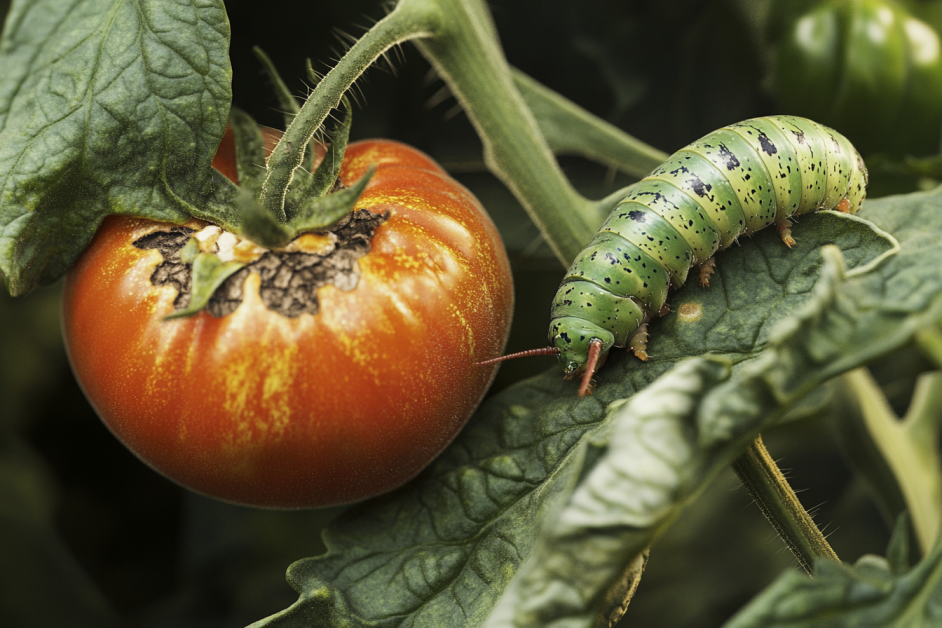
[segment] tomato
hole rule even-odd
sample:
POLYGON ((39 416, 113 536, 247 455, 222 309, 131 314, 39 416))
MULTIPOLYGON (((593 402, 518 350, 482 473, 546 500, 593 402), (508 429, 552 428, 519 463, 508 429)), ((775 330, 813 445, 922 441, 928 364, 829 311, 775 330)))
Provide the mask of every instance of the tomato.
MULTIPOLYGON (((475 362, 502 353, 508 333, 513 301, 509 264, 497 231, 474 196, 423 153, 396 142, 375 140, 350 144, 338 179, 349 187, 374 163, 378 169, 355 207, 389 218, 375 229, 369 251, 357 260, 361 274, 355 288, 326 285, 318 290, 319 311, 290 318, 267 308, 260 295, 260 274, 252 270, 243 281, 243 299, 233 313, 218 318, 204 310, 192 317, 164 320, 174 309, 177 288, 150 282, 155 269, 165 260, 159 250, 136 248, 132 242, 173 225, 111 215, 66 278, 63 306, 64 334, 72 367, 87 397, 111 431, 147 464, 171 479, 195 491, 230 502, 263 507, 310 508, 356 501, 392 490, 416 475, 452 440, 476 408, 495 374, 494 367, 476 367, 475 362)), ((236 176, 225 141, 214 163, 231 178, 236 176)), ((185 226, 198 229, 204 224, 192 221, 185 226)))
MULTIPOLYGON (((782 36, 777 48, 777 61, 773 79, 778 97, 787 111, 819 121, 850 137, 862 153, 933 154, 939 152, 939 129, 942 124, 942 42, 931 26, 909 13, 904 6, 892 0, 829 0, 809 7, 806 12, 783 17, 782 36)), ((792 8, 804 5, 789 0, 778 4, 792 8)))

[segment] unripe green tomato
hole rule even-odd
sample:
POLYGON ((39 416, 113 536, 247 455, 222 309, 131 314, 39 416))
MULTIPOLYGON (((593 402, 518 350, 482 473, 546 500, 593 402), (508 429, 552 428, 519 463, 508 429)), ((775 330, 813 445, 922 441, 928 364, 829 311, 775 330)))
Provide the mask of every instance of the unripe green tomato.
POLYGON ((774 85, 784 109, 790 113, 815 119, 852 138, 862 153, 929 154, 938 152, 942 113, 942 48, 938 34, 929 25, 913 16, 901 5, 891 0, 829 0, 797 17, 785 27, 785 34, 778 43, 774 85))

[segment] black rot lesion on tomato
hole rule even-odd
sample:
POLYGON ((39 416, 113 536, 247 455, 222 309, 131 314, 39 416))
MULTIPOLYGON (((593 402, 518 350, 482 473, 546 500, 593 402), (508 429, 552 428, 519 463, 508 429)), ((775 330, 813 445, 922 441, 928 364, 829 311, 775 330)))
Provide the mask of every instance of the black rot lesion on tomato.
POLYGON ((175 309, 183 309, 190 303, 190 284, 191 274, 190 265, 182 263, 180 253, 195 230, 185 227, 174 227, 168 230, 157 231, 144 236, 133 242, 134 247, 143 250, 156 250, 160 252, 164 261, 157 266, 150 279, 152 284, 158 286, 169 285, 177 289, 177 296, 174 302, 175 309))
MULTIPOLYGON (((332 234, 333 246, 323 253, 273 250, 267 252, 226 279, 213 294, 205 309, 215 317, 227 316, 235 311, 243 300, 243 285, 248 275, 254 271, 260 278, 259 295, 267 308, 289 318, 295 318, 304 313, 316 315, 320 308, 316 290, 327 285, 333 285, 343 291, 353 290, 359 281, 360 271, 357 260, 370 252, 372 239, 378 227, 387 221, 390 216, 389 210, 378 215, 362 209, 349 214, 322 233, 332 234)), ((151 275, 151 283, 158 286, 169 285, 178 290, 174 305, 175 310, 185 309, 190 303, 192 283, 192 267, 181 260, 181 252, 195 230, 184 227, 173 227, 168 230, 155 232, 144 236, 132 243, 138 249, 159 251, 164 258, 151 275)))

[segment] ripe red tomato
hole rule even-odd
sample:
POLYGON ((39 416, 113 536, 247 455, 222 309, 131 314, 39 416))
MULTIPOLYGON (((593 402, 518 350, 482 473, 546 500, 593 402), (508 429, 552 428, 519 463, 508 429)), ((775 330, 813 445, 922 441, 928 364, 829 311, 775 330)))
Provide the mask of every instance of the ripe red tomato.
MULTIPOLYGON (((67 277, 63 303, 65 339, 72 367, 88 398, 111 431, 146 463, 187 488, 230 502, 264 507, 307 508, 350 502, 386 492, 409 480, 438 455, 467 421, 493 379, 495 368, 475 367, 475 362, 502 353, 512 313, 511 275, 501 239, 475 197, 424 154, 394 141, 355 142, 348 147, 339 178, 349 187, 374 163, 378 169, 355 207, 390 216, 372 236, 371 250, 358 260, 361 275, 355 288, 345 292, 330 284, 318 289, 319 312, 289 318, 266 308, 259 294, 260 275, 253 271, 244 282, 244 299, 232 314, 217 318, 205 311, 189 318, 162 320, 174 310, 175 287, 151 284, 151 276, 164 259, 159 251, 137 249, 131 242, 172 225, 111 215, 67 277)), ((236 177, 225 141, 213 164, 230 177, 236 177)))

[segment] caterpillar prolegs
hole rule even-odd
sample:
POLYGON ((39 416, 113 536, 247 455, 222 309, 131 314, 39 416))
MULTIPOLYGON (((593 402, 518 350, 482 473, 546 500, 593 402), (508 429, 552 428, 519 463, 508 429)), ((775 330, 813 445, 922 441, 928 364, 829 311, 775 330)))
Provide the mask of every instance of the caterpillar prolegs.
POLYGON ((647 322, 665 307, 668 289, 682 286, 692 266, 700 266, 700 282, 708 285, 714 254, 744 236, 776 223, 787 246, 793 246, 789 217, 825 209, 856 213, 866 195, 867 171, 857 151, 842 134, 810 120, 791 116, 773 116, 736 123, 711 133, 671 155, 666 162, 632 188, 567 272, 552 303, 548 354, 556 354, 567 379, 581 374, 580 396, 589 392, 591 379, 612 347, 627 347, 644 361, 647 322))

